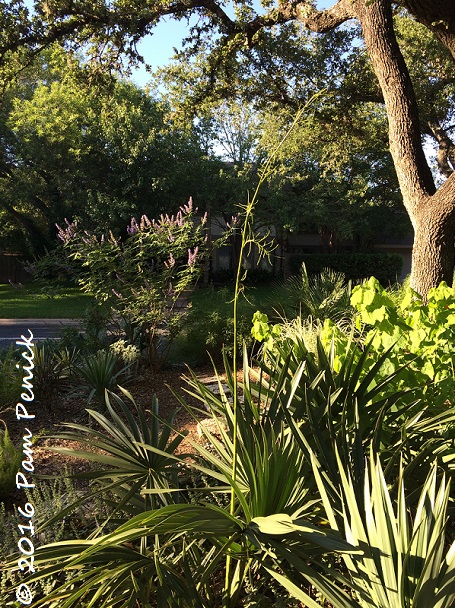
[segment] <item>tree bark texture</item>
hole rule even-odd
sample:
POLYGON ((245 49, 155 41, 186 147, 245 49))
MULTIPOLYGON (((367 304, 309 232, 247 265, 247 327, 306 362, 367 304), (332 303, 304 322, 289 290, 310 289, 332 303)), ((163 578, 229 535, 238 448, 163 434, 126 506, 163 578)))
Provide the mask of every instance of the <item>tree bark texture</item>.
POLYGON ((454 265, 455 206, 455 183, 452 175, 439 190, 437 190, 422 148, 420 123, 417 103, 409 74, 394 33, 391 0, 376 0, 372 2, 358 0, 355 4, 358 18, 361 24, 369 56, 383 94, 389 122, 389 145, 399 182, 404 204, 412 223, 415 235, 412 261, 411 286, 425 298, 429 289, 444 280, 449 284, 453 283, 454 265))
POLYGON ((412 258, 411 287, 425 297, 430 289, 438 285, 442 280, 451 286, 453 282, 455 258, 455 173, 449 178, 432 197, 423 199, 417 206, 417 211, 415 219, 415 232, 412 258))

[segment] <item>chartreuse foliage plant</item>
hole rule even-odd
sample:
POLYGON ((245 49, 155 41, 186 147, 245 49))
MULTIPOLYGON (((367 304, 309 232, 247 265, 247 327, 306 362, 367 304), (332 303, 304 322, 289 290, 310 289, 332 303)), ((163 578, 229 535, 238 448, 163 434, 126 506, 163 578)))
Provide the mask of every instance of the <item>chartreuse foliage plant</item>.
MULTIPOLYGON (((454 403, 455 376, 454 367, 455 343, 455 291, 443 282, 436 288, 431 289, 426 302, 409 287, 405 288, 400 299, 395 298, 380 286, 379 282, 373 277, 362 285, 354 287, 350 303, 358 310, 357 329, 362 332, 362 338, 359 342, 359 354, 363 343, 372 342, 371 362, 382 353, 390 351, 379 374, 386 375, 403 367, 398 379, 398 388, 416 389, 425 401, 435 406, 441 406, 446 402, 454 403)), ((326 321, 322 335, 323 341, 327 346, 334 342, 337 364, 341 364, 351 339, 330 321, 326 321)))

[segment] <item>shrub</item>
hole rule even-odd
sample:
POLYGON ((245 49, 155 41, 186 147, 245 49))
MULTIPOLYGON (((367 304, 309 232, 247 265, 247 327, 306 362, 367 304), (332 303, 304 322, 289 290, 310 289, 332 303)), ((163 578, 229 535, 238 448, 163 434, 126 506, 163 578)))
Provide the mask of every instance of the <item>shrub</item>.
POLYGON ((6 425, 4 423, 4 430, 0 429, 0 500, 7 499, 16 487, 16 475, 19 470, 21 464, 22 454, 20 450, 15 447, 10 438, 6 425))
MULTIPOLYGON (((220 362, 224 351, 232 357, 233 351, 233 317, 231 303, 232 293, 226 288, 216 290, 205 290, 200 293, 196 293, 186 319, 184 328, 174 345, 172 356, 173 360, 193 365, 198 365, 209 362, 211 358, 220 362)), ((252 311, 253 310, 248 301, 244 300, 240 302, 238 318, 239 344, 239 350, 241 351, 243 341, 250 349, 254 342, 250 333, 250 326, 252 311)))
POLYGON ((318 274, 309 275, 306 267, 303 262, 299 276, 290 277, 285 284, 284 302, 282 306, 285 313, 294 317, 299 315, 303 318, 310 317, 314 320, 320 320, 331 319, 335 321, 352 316, 352 309, 350 305, 351 283, 346 280, 345 275, 330 268, 325 268, 318 274))
POLYGON ((12 344, 8 350, 3 351, 0 356, 0 411, 14 404, 21 391, 22 377, 16 366, 19 356, 17 350, 12 344))
POLYGON ((381 283, 385 285, 396 283, 397 279, 401 271, 403 260, 401 256, 397 254, 369 253, 353 253, 323 254, 316 253, 312 254, 295 254, 290 259, 290 269, 293 274, 297 274, 300 271, 302 263, 305 263, 309 275, 321 273, 324 268, 330 268, 345 275, 346 279, 357 283, 362 280, 371 276, 376 276, 381 283))
MULTIPOLYGON (((395 387, 413 391, 414 398, 419 398, 435 408, 443 406, 445 402, 453 403, 455 396, 455 377, 453 363, 455 352, 455 291, 444 283, 429 291, 427 304, 423 302, 422 298, 408 287, 402 291, 402 300, 398 301, 382 288, 377 279, 373 278, 354 289, 350 300, 359 313, 357 329, 362 331, 362 336, 359 340, 358 352, 361 352, 363 343, 368 342, 372 343, 371 362, 388 350, 388 357, 380 371, 380 375, 386 375, 401 369, 395 387)), ((335 357, 340 363, 343 359, 346 347, 351 339, 330 322, 326 322, 322 336, 327 346, 334 341, 335 357)))
POLYGON ((80 265, 78 280, 82 288, 110 310, 113 316, 119 316, 136 323, 148 340, 149 361, 153 365, 159 365, 166 357, 169 345, 180 329, 179 320, 185 312, 177 310, 179 299, 184 291, 198 279, 205 246, 205 216, 197 222, 191 199, 175 216, 163 215, 156 221, 143 216, 138 223, 133 217, 128 228, 128 236, 123 242, 112 234, 99 237, 86 231, 80 231, 76 222, 68 223, 64 229, 59 227, 59 236, 63 242, 70 258, 77 261, 80 265))

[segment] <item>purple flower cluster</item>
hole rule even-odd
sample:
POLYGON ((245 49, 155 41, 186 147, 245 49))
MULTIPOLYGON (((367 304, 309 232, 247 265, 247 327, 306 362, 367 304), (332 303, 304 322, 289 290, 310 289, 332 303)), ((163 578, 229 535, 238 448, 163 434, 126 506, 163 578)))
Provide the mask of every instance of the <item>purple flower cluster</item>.
POLYGON ((175 266, 175 259, 171 251, 169 258, 170 259, 166 262, 164 262, 165 267, 167 268, 171 268, 175 266))
POLYGON ((191 252, 191 249, 188 249, 188 266, 191 267, 195 265, 196 264, 197 256, 199 248, 197 245, 194 250, 194 252, 191 252))
POLYGON ((240 223, 240 215, 238 214, 234 216, 231 216, 231 222, 226 222, 227 229, 228 228, 235 227, 236 225, 240 223))
MULTIPOLYGON (((192 199, 190 198, 188 204, 181 207, 180 208, 176 215, 161 214, 161 215, 158 221, 152 220, 151 222, 145 214, 141 217, 140 225, 135 218, 131 218, 130 225, 127 226, 127 233, 130 235, 134 235, 149 228, 153 228, 157 233, 167 230, 169 234, 169 239, 171 243, 174 239, 171 230, 172 228, 177 227, 181 228, 184 225, 185 217, 191 213, 193 209, 192 199)), ((206 214, 203 219, 204 224, 206 221, 206 214)))
POLYGON ((75 221, 71 223, 65 217, 66 228, 61 228, 57 223, 56 226, 58 230, 57 235, 59 239, 63 241, 64 244, 68 243, 71 239, 75 237, 77 233, 77 222, 75 221))
POLYGON ((140 229, 143 230, 152 226, 152 223, 146 215, 144 213, 141 218, 140 229))
POLYGON ((181 206, 181 211, 182 211, 186 214, 190 214, 193 210, 193 202, 192 197, 190 197, 188 203, 182 207, 181 206))
POLYGON ((133 218, 131 218, 130 226, 127 226, 127 232, 129 235, 133 235, 137 233, 139 230, 139 228, 136 220, 133 216, 133 218))

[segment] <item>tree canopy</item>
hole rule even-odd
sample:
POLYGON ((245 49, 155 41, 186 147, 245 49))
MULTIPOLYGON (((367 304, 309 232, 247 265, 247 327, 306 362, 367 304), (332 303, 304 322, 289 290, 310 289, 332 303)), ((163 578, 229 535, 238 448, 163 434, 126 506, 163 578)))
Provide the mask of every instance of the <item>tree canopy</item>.
POLYGON ((59 48, 54 46, 42 55, 39 63, 29 67, 5 93, 0 117, 1 157, 0 184, 0 208, 4 222, 0 235, 0 246, 36 252, 55 241, 55 224, 76 216, 100 230, 125 231, 126 223, 134 213, 161 214, 172 204, 182 203, 196 190, 199 203, 204 204, 211 190, 200 186, 202 175, 217 175, 217 166, 212 168, 202 149, 196 132, 178 127, 169 122, 165 106, 130 83, 117 79, 110 80, 103 89, 91 87, 84 77, 85 66, 59 48))
MULTIPOLYGON (((246 0, 231 5, 214 0, 194 0, 167 2, 156 0, 101 0, 95 3, 84 0, 36 0, 34 14, 30 14, 22 0, 0 3, 0 61, 11 66, 16 61, 24 63, 58 40, 70 49, 83 47, 94 78, 100 65, 117 69, 124 58, 133 62, 141 59, 137 50, 137 42, 150 33, 162 17, 182 19, 195 15, 197 20, 184 44, 179 60, 189 62, 187 86, 197 101, 210 96, 217 99, 238 94, 242 88, 245 99, 261 98, 264 105, 302 104, 301 85, 305 85, 306 94, 320 87, 315 74, 326 72, 325 80, 330 77, 331 67, 321 55, 319 70, 314 69, 317 56, 307 56, 305 42, 308 31, 324 34, 325 44, 331 43, 338 51, 333 60, 347 73, 343 84, 351 84, 350 96, 347 88, 339 89, 339 99, 348 106, 356 98, 383 103, 388 118, 388 143, 404 204, 415 232, 411 284, 422 294, 443 279, 452 283, 454 264, 455 210, 455 179, 453 175, 453 146, 450 136, 451 97, 446 92, 453 84, 452 70, 455 57, 455 11, 451 0, 339 0, 326 10, 318 10, 313 1, 277 2, 263 0, 261 8, 246 0), (422 137, 426 133, 437 145, 437 161, 444 179, 436 181, 425 157, 422 137), (422 31, 427 38, 424 61, 418 54, 418 41, 422 31), (432 112, 431 94, 438 102, 436 116, 432 112), (397 22, 405 15, 409 17, 406 26, 397 22), (360 50, 356 50, 355 40, 361 40, 360 50)), ((335 92, 339 83, 334 79, 332 88, 335 92)))

